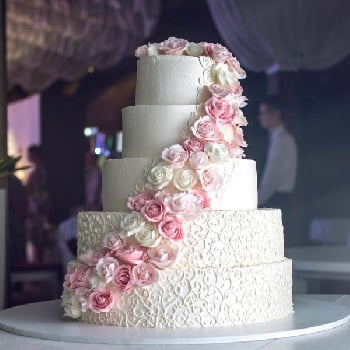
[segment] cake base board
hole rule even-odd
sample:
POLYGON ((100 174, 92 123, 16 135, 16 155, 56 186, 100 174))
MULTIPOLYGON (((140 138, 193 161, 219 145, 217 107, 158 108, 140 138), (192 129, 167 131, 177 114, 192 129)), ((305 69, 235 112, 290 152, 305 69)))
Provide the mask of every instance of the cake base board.
POLYGON ((173 344, 195 344, 228 343, 264 340, 298 336, 324 331, 340 326, 350 320, 350 310, 343 306, 318 300, 309 296, 301 297, 297 295, 294 299, 294 314, 282 319, 252 325, 221 327, 174 329, 128 328, 109 326, 102 326, 87 324, 62 317, 62 310, 59 300, 28 304, 7 309, 0 312, 0 329, 23 336, 42 339, 78 343, 128 345, 173 344))

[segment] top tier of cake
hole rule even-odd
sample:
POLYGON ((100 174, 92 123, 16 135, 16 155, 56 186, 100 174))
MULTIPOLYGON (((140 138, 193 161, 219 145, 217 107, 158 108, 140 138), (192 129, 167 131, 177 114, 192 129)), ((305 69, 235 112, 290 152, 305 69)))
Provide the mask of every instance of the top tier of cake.
POLYGON ((135 99, 135 105, 195 105, 203 100, 204 96, 200 96, 200 87, 209 76, 206 73, 213 61, 208 57, 173 56, 163 55, 159 56, 153 56, 143 57, 138 60, 137 67, 137 81, 135 99))

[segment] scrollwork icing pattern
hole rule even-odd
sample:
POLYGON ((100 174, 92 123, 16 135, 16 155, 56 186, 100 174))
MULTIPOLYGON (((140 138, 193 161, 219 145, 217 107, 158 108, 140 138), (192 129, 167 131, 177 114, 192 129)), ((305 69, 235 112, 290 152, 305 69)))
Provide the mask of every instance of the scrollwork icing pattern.
MULTIPOLYGON (((281 222, 281 214, 279 210, 265 210, 225 211, 206 211, 195 221, 187 224, 186 230, 187 234, 184 240, 179 244, 180 256, 173 269, 179 269, 189 267, 195 267, 199 268, 212 267, 216 268, 223 267, 247 266, 278 261, 282 260, 284 256, 283 237, 283 228, 281 222)), ((105 235, 118 229, 120 221, 126 213, 86 212, 78 214, 78 256, 90 249, 98 250, 105 235)))
POLYGON ((260 322, 281 318, 292 312, 291 297, 291 260, 286 260, 276 263, 240 268, 166 270, 160 271, 158 283, 149 288, 138 288, 129 293, 122 293, 113 311, 99 314, 88 311, 82 314, 82 320, 90 323, 106 325, 141 327, 173 328, 219 326, 245 324, 260 322))

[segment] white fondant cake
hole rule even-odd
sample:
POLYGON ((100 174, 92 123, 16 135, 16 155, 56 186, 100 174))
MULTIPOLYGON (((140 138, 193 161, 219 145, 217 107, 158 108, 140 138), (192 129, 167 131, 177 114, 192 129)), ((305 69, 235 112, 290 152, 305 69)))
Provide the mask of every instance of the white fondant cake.
MULTIPOLYGON (((224 184, 221 190, 217 192, 210 193, 211 205, 211 210, 226 210, 257 209, 257 183, 255 161, 246 159, 232 159, 226 164, 220 165, 224 178, 224 184)), ((152 163, 152 158, 123 158, 125 159, 109 160, 104 163, 103 174, 103 184, 102 188, 103 198, 103 207, 104 211, 123 211, 127 210, 126 204, 128 196, 136 190, 145 189, 142 180, 145 171, 149 168, 152 163)))
POLYGON ((106 161, 103 170, 103 212, 80 213, 78 217, 78 260, 70 263, 64 284, 63 303, 65 315, 90 323, 128 327, 203 327, 240 325, 282 318, 292 312, 292 278, 291 261, 284 257, 284 240, 280 209, 257 209, 257 185, 255 161, 242 158, 245 145, 242 128, 247 123, 240 108, 246 104, 239 81, 245 74, 234 57, 220 44, 190 43, 182 39, 170 38, 162 43, 145 45, 135 50, 139 59, 137 69, 136 105, 123 109, 123 159, 106 161))

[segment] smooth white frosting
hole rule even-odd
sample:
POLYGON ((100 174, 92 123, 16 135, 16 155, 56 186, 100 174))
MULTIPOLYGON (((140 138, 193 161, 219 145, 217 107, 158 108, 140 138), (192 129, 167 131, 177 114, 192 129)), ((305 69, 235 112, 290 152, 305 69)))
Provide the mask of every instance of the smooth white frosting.
POLYGON ((278 262, 247 267, 198 269, 194 268, 178 270, 165 270, 159 271, 159 281, 149 288, 137 288, 128 293, 121 294, 116 303, 113 311, 105 313, 82 312, 82 320, 89 323, 127 327, 146 327, 169 328, 227 326, 263 322, 284 317, 293 312, 292 305, 292 268, 291 260, 286 259, 278 262))
POLYGON ((206 71, 214 61, 207 57, 174 56, 164 55, 159 56, 150 56, 140 58, 137 63, 137 81, 135 97, 135 105, 194 105, 205 98, 202 96, 198 96, 199 88, 201 84, 201 80, 206 79, 206 71))
MULTIPOLYGON (((102 190, 103 210, 112 212, 115 211, 127 211, 126 205, 128 196, 137 190, 143 189, 143 185, 142 180, 147 173, 147 168, 149 168, 154 160, 151 158, 123 158, 125 159, 109 160, 104 163, 103 172, 103 183, 102 190)), ((228 210, 255 209, 257 206, 257 187, 256 168, 255 161, 247 159, 233 159, 223 166, 224 184, 219 192, 211 194, 211 210, 228 210)))
POLYGON ((196 111, 196 105, 139 105, 125 108, 122 110, 123 118, 123 146, 122 153, 124 158, 141 157, 159 157, 163 149, 178 142, 180 134, 181 134, 191 117, 191 114, 196 111))
MULTIPOLYGON (((264 263, 269 263, 284 260, 284 242, 283 229, 280 210, 274 209, 257 209, 255 210, 223 211, 215 211, 203 212, 199 218, 185 226, 186 234, 184 240, 177 244, 180 254, 176 263, 172 268, 176 269, 191 268, 252 266, 264 263)), ((105 236, 111 232, 118 231, 121 220, 128 213, 118 212, 81 212, 78 217, 78 255, 85 253, 89 249, 99 250, 105 236)))

